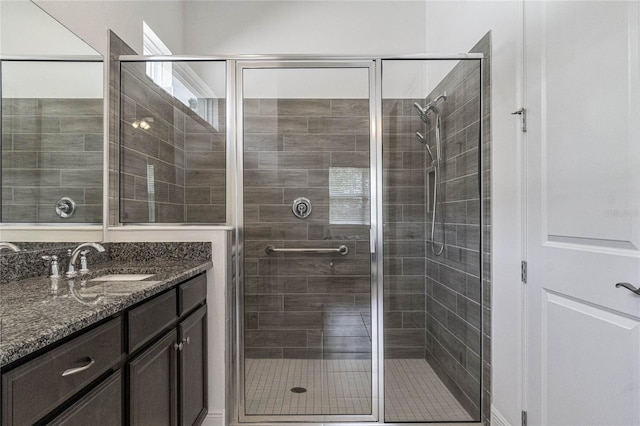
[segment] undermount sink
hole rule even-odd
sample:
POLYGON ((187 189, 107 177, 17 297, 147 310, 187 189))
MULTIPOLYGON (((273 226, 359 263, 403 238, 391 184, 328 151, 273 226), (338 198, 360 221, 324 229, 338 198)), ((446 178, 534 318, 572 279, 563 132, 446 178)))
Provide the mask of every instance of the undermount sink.
POLYGON ((88 280, 90 281, 139 281, 144 280, 153 276, 155 274, 109 274, 105 275, 88 280))

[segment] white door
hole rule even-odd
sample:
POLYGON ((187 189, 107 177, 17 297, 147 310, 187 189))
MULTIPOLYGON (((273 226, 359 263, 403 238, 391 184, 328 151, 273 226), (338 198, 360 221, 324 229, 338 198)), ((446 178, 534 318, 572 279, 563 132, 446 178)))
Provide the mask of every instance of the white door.
POLYGON ((525 104, 528 114, 528 131, 525 137, 528 283, 526 287, 527 330, 525 403, 529 425, 640 425, 640 296, 614 285, 623 281, 640 288, 640 138, 639 1, 595 2, 525 1, 525 57, 526 83, 525 104))

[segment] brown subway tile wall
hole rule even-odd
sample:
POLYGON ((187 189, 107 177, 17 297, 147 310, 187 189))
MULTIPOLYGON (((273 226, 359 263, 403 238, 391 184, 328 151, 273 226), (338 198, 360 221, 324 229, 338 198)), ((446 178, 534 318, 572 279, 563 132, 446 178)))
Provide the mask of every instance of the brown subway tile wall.
MULTIPOLYGON (((480 260, 489 256, 487 244, 481 252, 480 236, 486 239, 490 232, 490 227, 480 228, 479 148, 480 128, 480 101, 489 94, 485 81, 484 93, 480 93, 480 61, 461 61, 426 98, 433 99, 446 91, 448 99, 437 107, 442 112, 443 164, 441 172, 443 207, 436 221, 436 242, 446 242, 442 256, 435 256, 430 249, 430 234, 427 235, 426 302, 427 325, 426 342, 426 357, 438 375, 453 394, 474 418, 480 420, 481 397, 484 397, 485 418, 489 415, 490 394, 487 375, 490 370, 490 359, 486 358, 481 362, 484 347, 490 346, 490 272, 485 261, 485 301, 481 300, 480 260), (443 234, 440 225, 443 215, 445 225, 443 234)), ((490 41, 488 35, 472 50, 484 53, 488 63, 490 41)), ((427 135, 431 149, 435 151, 435 126, 430 126, 427 135)), ((483 155, 489 157, 490 140, 484 140, 483 155)), ((490 174, 486 159, 482 170, 486 180, 490 174)), ((426 216, 426 226, 431 227, 431 215, 426 216)), ((485 206, 489 204, 489 195, 485 193, 485 206)), ((484 110, 484 117, 489 117, 489 111, 484 110)))
POLYGON ((110 32, 110 104, 114 109, 110 116, 110 224, 115 225, 122 223, 226 223, 226 99, 208 99, 209 119, 215 127, 157 85, 146 74, 145 63, 120 63, 117 59, 120 54, 136 54, 115 34, 110 32), (150 128, 146 130, 131 126, 135 121, 149 119, 150 128))
POLYGON ((244 157, 245 331, 245 356, 249 358, 326 358, 367 359, 371 357, 370 276, 368 184, 361 188, 367 195, 360 200, 365 222, 358 224, 340 224, 340 215, 331 212, 340 202, 331 196, 331 169, 364 168, 367 182, 369 172, 368 99, 245 99, 244 133, 245 149, 244 157), (334 248, 343 244, 349 248, 349 255, 288 253, 267 255, 265 249, 267 245, 283 248, 313 247, 334 248), (292 201, 299 197, 310 198, 313 213, 305 219, 296 218, 291 211, 292 201))
POLYGON ((103 99, 19 98, 2 98, 2 222, 12 223, 102 223, 103 99), (76 204, 76 211, 72 217, 63 219, 56 214, 55 204, 61 197, 70 197, 76 204))
POLYGON ((426 125, 416 114, 412 106, 414 102, 424 102, 417 99, 383 99, 382 105, 383 121, 383 175, 384 267, 384 319, 385 357, 389 359, 400 358, 425 358, 425 243, 426 237, 425 208, 426 192, 425 150, 416 138, 415 131, 425 134, 426 125))
POLYGON ((226 178, 225 134, 225 101, 215 99, 214 109, 217 113, 218 128, 215 128, 158 86, 147 76, 143 66, 139 63, 126 63, 121 65, 121 170, 120 222, 127 223, 162 222, 169 223, 224 223, 226 219, 225 190, 226 178), (150 119, 150 129, 134 128, 132 122, 150 119))

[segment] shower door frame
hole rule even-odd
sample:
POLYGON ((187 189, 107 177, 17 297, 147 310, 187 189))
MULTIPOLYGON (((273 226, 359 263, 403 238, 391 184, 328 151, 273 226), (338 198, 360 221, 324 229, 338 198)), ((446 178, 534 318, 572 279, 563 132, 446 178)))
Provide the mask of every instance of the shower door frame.
POLYGON ((236 171, 235 175, 236 195, 236 272, 236 294, 235 337, 236 351, 234 371, 235 398, 233 420, 248 424, 278 422, 333 422, 363 422, 370 423, 379 421, 380 408, 378 375, 380 359, 381 339, 378 327, 380 321, 378 313, 378 273, 381 269, 377 257, 379 224, 378 217, 378 205, 382 203, 377 188, 381 184, 382 170, 377 166, 381 159, 378 154, 378 103, 376 63, 375 59, 343 60, 339 59, 327 60, 316 60, 284 59, 282 60, 236 61, 235 84, 236 132, 236 171), (243 99, 244 101, 243 70, 276 69, 322 69, 366 69, 368 77, 369 126, 370 224, 370 266, 371 350, 371 414, 343 415, 330 414, 314 415, 281 414, 275 415, 246 415, 244 336, 244 198, 243 190, 244 182, 244 119, 243 99))
MULTIPOLYGON (((420 422, 385 422, 384 403, 385 394, 384 371, 384 297, 383 251, 384 245, 383 222, 382 89, 382 63, 386 60, 428 61, 465 60, 479 60, 480 84, 479 129, 479 148, 484 146, 484 55, 480 53, 462 53, 458 54, 435 54, 364 56, 343 56, 298 55, 237 57, 228 58, 227 85, 229 144, 235 138, 236 146, 233 150, 234 163, 229 194, 235 194, 233 223, 235 231, 232 238, 233 256, 230 266, 234 273, 229 274, 229 288, 235 289, 235 296, 228 294, 227 311, 228 331, 227 342, 229 346, 226 352, 229 363, 227 367, 228 380, 226 387, 228 397, 226 417, 230 425, 275 426, 284 423, 300 425, 324 425, 328 422, 335 426, 364 426, 374 424, 399 425, 451 425, 452 421, 420 422), (342 66, 349 68, 369 68, 370 141, 371 219, 370 242, 371 246, 372 346, 372 412, 370 416, 353 415, 299 416, 295 415, 279 416, 245 416, 244 393, 244 344, 243 340, 244 316, 244 298, 242 291, 244 283, 243 230, 244 223, 243 176, 243 109, 242 70, 266 68, 338 68, 342 66)), ((480 204, 479 276, 484 278, 483 246, 485 222, 483 158, 484 150, 478 149, 478 173, 480 204)), ((456 424, 482 425, 486 416, 483 380, 482 374, 479 378, 480 386, 480 420, 461 422, 456 424)), ((484 317, 480 316, 481 337, 484 333, 484 317)), ((484 300, 484 285, 480 285, 480 300, 484 300)), ((480 353, 484 353, 484 339, 480 338, 480 353)))

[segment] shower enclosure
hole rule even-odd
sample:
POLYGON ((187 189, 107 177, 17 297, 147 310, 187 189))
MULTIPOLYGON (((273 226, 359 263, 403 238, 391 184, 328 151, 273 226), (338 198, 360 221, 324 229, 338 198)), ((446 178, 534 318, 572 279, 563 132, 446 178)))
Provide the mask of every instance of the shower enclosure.
POLYGON ((239 231, 238 236, 238 324, 235 391, 237 422, 418 422, 481 421, 482 328, 480 143, 481 139, 481 58, 472 55, 456 60, 384 60, 301 62, 241 62, 237 66, 239 231))
MULTIPOLYGON (((128 151, 149 148, 137 134, 136 120, 141 117, 151 124, 173 123, 163 144, 171 154, 161 164, 177 161, 176 171, 196 177, 197 191, 185 179, 185 201, 174 210, 189 217, 194 205, 213 204, 205 209, 199 208, 195 223, 228 223, 235 231, 228 265, 227 312, 227 394, 229 423, 381 423, 478 422, 485 420, 489 371, 486 293, 488 248, 483 173, 488 175, 488 165, 482 162, 484 121, 483 54, 467 54, 438 58, 183 58, 154 58, 147 61, 191 69, 217 96, 197 96, 180 106, 169 90, 161 93, 163 102, 154 101, 161 89, 145 75, 141 57, 121 57, 121 74, 120 207, 124 213, 140 211, 143 219, 162 206, 143 191, 163 183, 128 151), (125 179, 131 163, 146 174, 128 199, 125 179), (197 132, 182 131, 186 119, 200 123, 197 132), (185 148, 168 150, 177 139, 185 148), (133 72, 143 84, 129 84, 133 72), (138 99, 134 116, 129 99, 138 99), (212 203, 226 198, 227 206, 212 203), (221 91, 223 74, 227 89, 221 91)), ((159 163, 157 158, 147 155, 146 165, 159 163)))

